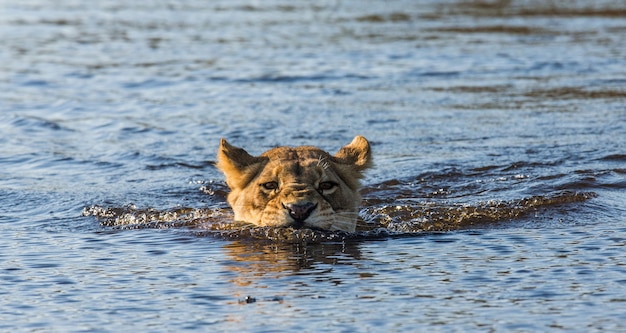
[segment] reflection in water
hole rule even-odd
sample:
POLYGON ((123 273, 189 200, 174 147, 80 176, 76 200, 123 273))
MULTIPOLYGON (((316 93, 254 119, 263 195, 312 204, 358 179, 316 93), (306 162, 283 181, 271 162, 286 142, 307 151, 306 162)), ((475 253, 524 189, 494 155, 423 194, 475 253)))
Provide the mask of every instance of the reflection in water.
POLYGON ((224 264, 228 270, 234 273, 230 282, 238 286, 248 286, 252 284, 258 284, 260 280, 272 279, 292 275, 311 274, 321 278, 327 273, 331 273, 331 266, 350 263, 354 260, 361 258, 358 242, 328 242, 320 244, 290 243, 272 243, 247 240, 249 241, 234 241, 224 245, 225 252, 228 257, 224 264))

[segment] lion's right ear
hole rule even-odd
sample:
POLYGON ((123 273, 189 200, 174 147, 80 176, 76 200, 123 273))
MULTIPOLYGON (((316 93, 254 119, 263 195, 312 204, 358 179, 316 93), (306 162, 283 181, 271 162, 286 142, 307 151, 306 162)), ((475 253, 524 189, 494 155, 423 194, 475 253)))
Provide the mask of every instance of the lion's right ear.
POLYGON ((217 166, 225 175, 228 186, 232 189, 245 187, 258 173, 266 163, 267 158, 263 157, 255 157, 251 155, 243 149, 238 147, 233 146, 226 141, 226 139, 222 138, 220 144, 217 155, 217 166))

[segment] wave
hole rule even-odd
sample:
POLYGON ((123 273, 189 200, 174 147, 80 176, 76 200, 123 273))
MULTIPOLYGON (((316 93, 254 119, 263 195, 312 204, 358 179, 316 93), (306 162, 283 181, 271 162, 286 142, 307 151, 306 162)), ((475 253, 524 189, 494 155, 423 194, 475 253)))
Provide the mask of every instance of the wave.
POLYGON ((395 204, 382 204, 363 208, 360 213, 360 219, 355 233, 302 229, 263 227, 233 221, 233 215, 229 208, 192 208, 184 207, 166 210, 161 210, 150 208, 138 208, 133 205, 118 207, 104 207, 96 205, 84 208, 82 216, 94 216, 103 226, 118 229, 145 229, 152 228, 161 229, 180 228, 199 236, 208 236, 227 239, 249 239, 286 242, 305 243, 331 242, 352 239, 370 239, 413 236, 429 232, 442 232, 495 226, 533 213, 538 210, 580 202, 596 197, 594 192, 563 192, 548 196, 533 196, 517 200, 497 201, 492 200, 475 204, 445 204, 433 202, 407 202, 395 204))

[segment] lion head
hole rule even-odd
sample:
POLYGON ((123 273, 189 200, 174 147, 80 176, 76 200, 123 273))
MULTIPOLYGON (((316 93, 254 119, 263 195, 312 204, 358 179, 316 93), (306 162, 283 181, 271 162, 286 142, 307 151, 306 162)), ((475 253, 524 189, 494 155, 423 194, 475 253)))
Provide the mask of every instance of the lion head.
POLYGON ((231 190, 227 199, 234 212, 234 220, 246 222, 261 226, 312 228, 353 232, 355 230, 361 198, 359 192, 360 185, 359 181, 363 176, 363 171, 371 166, 371 150, 368 142, 363 136, 356 136, 353 141, 332 155, 318 148, 309 146, 274 148, 258 156, 253 156, 241 148, 232 146, 223 138, 220 143, 217 166, 225 175, 227 184, 231 190))

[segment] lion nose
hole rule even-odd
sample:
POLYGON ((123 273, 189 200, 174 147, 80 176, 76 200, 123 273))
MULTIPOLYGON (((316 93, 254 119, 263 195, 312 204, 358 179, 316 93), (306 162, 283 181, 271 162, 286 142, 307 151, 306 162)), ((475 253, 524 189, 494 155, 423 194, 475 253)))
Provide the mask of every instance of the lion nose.
POLYGON ((283 204, 284 208, 288 210, 291 217, 298 222, 301 222, 307 219, 315 209, 317 206, 317 204, 306 202, 308 203, 287 204, 283 204))

